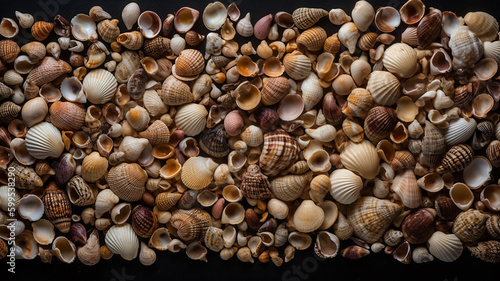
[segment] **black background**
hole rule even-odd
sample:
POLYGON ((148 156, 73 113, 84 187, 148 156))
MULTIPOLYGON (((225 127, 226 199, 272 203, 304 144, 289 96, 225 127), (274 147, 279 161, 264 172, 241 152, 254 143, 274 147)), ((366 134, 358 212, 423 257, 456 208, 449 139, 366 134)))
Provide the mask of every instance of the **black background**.
MULTIPOLYGON (((452 263, 446 263, 436 260, 432 263, 403 265, 384 253, 371 254, 360 260, 352 261, 339 257, 322 261, 316 260, 314 252, 310 249, 305 251, 297 251, 295 259, 278 268, 271 263, 263 264, 257 261, 253 264, 242 263, 234 257, 228 261, 222 261, 217 253, 209 252, 208 263, 190 260, 184 253, 157 252, 157 262, 148 268, 136 261, 128 262, 115 255, 111 260, 106 261, 102 260, 98 265, 91 267, 84 266, 78 260, 68 266, 55 258, 51 264, 42 264, 38 258, 30 261, 16 260, 16 275, 8 273, 5 259, 0 261, 0 280, 103 280, 107 281, 142 280, 304 280, 445 280, 451 281, 484 279, 487 275, 494 280, 498 280, 500 265, 486 263, 471 257, 466 249, 461 258, 452 263)), ((88 0, 75 1, 63 0, 9 1, 1 0, 1 16, 15 18, 14 12, 18 10, 36 15, 38 20, 50 20, 57 14, 61 14, 69 20, 78 13, 87 13, 92 6, 100 5, 115 18, 121 20, 121 10, 130 1, 88 0)), ((329 10, 333 8, 343 8, 349 15, 355 3, 353 0, 335 1, 261 0, 236 0, 243 17, 249 11, 254 23, 264 15, 281 11, 293 12, 298 7, 319 7, 329 10)), ((500 9, 497 1, 487 0, 466 1, 462 0, 441 1, 424 1, 427 7, 435 7, 443 11, 452 11, 461 16, 470 11, 486 11, 496 17, 500 17, 500 9)), ((142 10, 154 10, 164 19, 168 13, 175 13, 182 6, 194 7, 200 11, 200 16, 208 1, 137 1, 142 10)), ((375 9, 384 6, 393 6, 398 9, 407 1, 401 0, 370 0, 375 9)), ((318 23, 326 28, 329 35, 338 30, 325 17, 318 23)), ((201 33, 207 33, 200 18, 193 29, 201 33)), ((30 40, 29 34, 23 33, 18 40, 30 40)), ((227 5, 233 1, 220 1, 227 5)), ((350 242, 342 242, 343 248, 350 242)), ((397 31, 404 29, 404 23, 397 31)), ((394 32, 395 36, 401 32, 394 32)))

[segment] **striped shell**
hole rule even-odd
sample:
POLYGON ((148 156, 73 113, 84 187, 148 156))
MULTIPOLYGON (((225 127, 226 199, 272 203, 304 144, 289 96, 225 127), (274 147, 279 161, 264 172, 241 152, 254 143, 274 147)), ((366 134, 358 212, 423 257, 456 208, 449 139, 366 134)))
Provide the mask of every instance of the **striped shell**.
POLYGON ((288 79, 283 76, 278 77, 269 77, 263 79, 263 87, 261 91, 261 95, 262 101, 264 105, 272 105, 282 100, 288 93, 290 89, 290 85, 288 79))
POLYGON ((312 65, 310 59, 299 51, 295 51, 286 55, 285 55, 283 59, 283 63, 285 67, 285 71, 292 79, 299 80, 305 79, 311 73, 312 65))
POLYGON ((108 162, 106 158, 101 156, 96 150, 83 159, 82 166, 82 176, 86 181, 90 182, 94 182, 98 180, 104 176, 107 170, 108 166, 108 162))
POLYGON ((454 146, 448 150, 446 154, 441 161, 440 165, 436 168, 436 172, 441 173, 439 174, 460 172, 468 166, 472 160, 474 156, 474 151, 469 145, 465 144, 460 144, 454 146))
POLYGON ((259 161, 259 165, 264 174, 272 176, 277 175, 281 171, 285 169, 297 160, 300 150, 297 141, 283 130, 279 129, 274 132, 269 132, 264 135, 264 144, 259 161))
POLYGON ((45 191, 42 199, 45 210, 45 214, 47 217, 56 228, 63 233, 68 233, 70 230, 72 210, 71 207, 71 203, 66 194, 66 192, 59 188, 56 184, 51 182, 45 191))
POLYGON ((444 137, 441 131, 429 121, 425 121, 425 131, 424 136, 422 140, 422 159, 424 164, 433 167, 439 164, 442 156, 446 150, 446 146, 444 137))
POLYGON ((393 181, 391 188, 398 196, 404 205, 409 208, 416 208, 420 206, 422 202, 422 194, 420 188, 417 183, 415 175, 412 169, 406 169, 403 173, 396 176, 393 181))
POLYGON ((136 258, 138 253, 139 245, 139 240, 133 229, 131 225, 127 223, 124 224, 114 225, 106 232, 105 243, 108 249, 112 252, 120 255, 123 259, 128 260, 132 260, 136 258))
POLYGON ((230 150, 227 140, 225 136, 225 132, 223 126, 224 125, 219 125, 211 129, 210 129, 201 135, 199 141, 199 145, 202 150, 209 155, 216 158, 220 158, 225 156, 229 154, 230 150))
POLYGON ((363 187, 363 183, 362 179, 351 171, 346 169, 337 169, 331 173, 330 178, 331 187, 330 189, 330 193, 335 200, 343 204, 350 204, 357 200, 360 196, 360 192, 363 187))
POLYGON ((445 140, 446 144, 450 146, 459 144, 464 143, 473 135, 477 127, 477 123, 473 117, 468 120, 464 118, 460 118, 449 122, 449 126, 444 135, 445 140))
POLYGON ((461 241, 465 243, 474 242, 481 238, 486 231, 486 221, 489 216, 477 210, 469 209, 468 211, 462 212, 455 218, 452 231, 461 241))
POLYGON ((429 251, 433 256, 442 261, 446 262, 450 262, 454 261, 460 257, 462 253, 463 249, 462 243, 458 237, 453 234, 446 234, 440 231, 436 231, 429 239, 427 243, 429 251))
POLYGON ((20 110, 21 112, 21 107, 14 103, 10 101, 4 101, 0 106, 0 124, 5 125, 9 124, 9 122, 10 122, 18 117, 20 110))
POLYGON ((366 140, 364 140, 358 143, 348 142, 344 149, 340 155, 343 166, 346 168, 357 173, 364 178, 368 179, 372 179, 378 174, 379 170, 379 165, 380 159, 377 150, 373 144, 366 140))
POLYGON ((149 238, 158 227, 158 219, 155 213, 153 213, 149 208, 140 205, 135 207, 132 213, 131 217, 132 223, 132 227, 135 233, 139 236, 143 238, 149 238))
POLYGON ((88 73, 85 77, 83 81, 83 89, 86 94, 87 100, 94 104, 103 104, 111 100, 114 96, 116 92, 117 86, 117 80, 112 73, 106 70, 102 69, 97 69, 88 73))
POLYGON ((327 37, 326 31, 322 28, 318 26, 316 26, 306 30, 299 35, 296 40, 297 45, 303 45, 307 50, 312 51, 317 51, 321 50, 324 46, 325 41, 327 37))
POLYGON ((191 189, 198 190, 202 189, 209 185, 212 182, 214 173, 218 165, 211 158, 199 157, 191 157, 186 161, 182 167, 181 175, 181 179, 184 184, 187 187, 191 189))
POLYGON ((327 16, 329 14, 326 10, 318 8, 304 8, 306 7, 295 9, 292 15, 295 26, 296 26, 300 29, 306 29, 312 26, 323 17, 327 16))
POLYGON ((206 119, 208 112, 204 106, 198 104, 190 103, 179 108, 174 118, 175 123, 178 129, 184 131, 186 136, 194 136, 200 133, 205 127, 206 123, 206 119))
POLYGON ((255 199, 263 200, 268 199, 272 197, 270 190, 270 184, 267 177, 263 174, 262 174, 258 165, 253 164, 249 166, 244 174, 243 173, 242 180, 240 186, 241 190, 246 198, 255 199))
POLYGON ((173 74, 178 78, 182 80, 193 80, 197 78, 200 73, 204 70, 205 65, 203 55, 198 50, 192 49, 186 49, 181 52, 178 57, 172 69, 173 74))
POLYGON ((25 140, 27 149, 30 155, 37 159, 44 159, 48 157, 52 157, 56 158, 60 156, 64 150, 64 146, 61 135, 60 131, 56 127, 50 123, 46 122, 41 122, 30 128, 27 133, 25 140))
POLYGON ((276 178, 271 181, 271 190, 275 197, 283 201, 292 201, 297 199, 303 192, 305 188, 310 182, 312 179, 312 171, 302 175, 288 175, 281 177, 276 178))
POLYGON ((387 48, 384 53, 383 60, 384 67, 390 72, 400 77, 404 78, 408 78, 413 76, 418 69, 417 57, 417 53, 413 48, 408 45, 404 43, 396 43, 387 48))
POLYGON ((397 121, 396 111, 389 107, 380 106, 376 106, 368 111, 368 113, 364 122, 364 133, 368 139, 375 143, 383 139, 388 137, 391 133, 396 125, 397 121))
POLYGON ((169 129, 165 124, 164 122, 160 120, 156 120, 144 131, 140 132, 139 135, 141 138, 145 138, 150 142, 152 146, 157 146, 162 144, 166 144, 169 142, 170 138, 170 133, 169 129))
POLYGON ((469 27, 471 31, 475 33, 483 42, 490 41, 494 40, 498 35, 499 29, 499 25, 497 20, 491 15, 485 12, 470 12, 465 15, 464 20, 465 24, 469 27))
POLYGON ((399 98, 401 90, 400 89, 400 83, 397 77, 391 73, 386 71, 375 71, 370 74, 366 88, 372 94, 373 100, 377 103, 381 105, 390 106, 394 104, 399 98))
POLYGON ((41 86, 50 82, 51 82, 63 74, 68 73, 73 70, 69 64, 62 60, 57 60, 51 56, 46 56, 41 63, 31 70, 26 79, 26 84, 33 84, 37 86, 41 86))
POLYGON ((165 79, 162 85, 162 89, 159 93, 160 97, 164 104, 169 105, 181 105, 189 103, 193 101, 194 97, 188 85, 180 80, 173 76, 170 76, 166 79, 165 79))
POLYGON ((146 172, 139 165, 135 163, 123 163, 119 165, 111 168, 106 178, 110 188, 120 199, 131 202, 140 200, 145 190, 145 184, 147 180, 148 176, 146 172))
POLYGON ((212 224, 211 215, 205 211, 197 208, 187 210, 179 209, 173 212, 170 220, 170 224, 177 229, 177 234, 180 239, 186 242, 203 240, 208 229, 212 224))
POLYGON ((51 105, 49 110, 51 123, 55 126, 60 130, 71 131, 76 131, 80 129, 84 125, 86 112, 84 105, 80 103, 66 102, 57 101, 51 105))

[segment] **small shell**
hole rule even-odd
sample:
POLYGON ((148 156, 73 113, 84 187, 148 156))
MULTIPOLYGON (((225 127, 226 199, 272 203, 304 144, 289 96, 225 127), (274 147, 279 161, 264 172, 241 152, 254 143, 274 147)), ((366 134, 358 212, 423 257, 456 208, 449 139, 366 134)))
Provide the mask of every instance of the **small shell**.
POLYGON ((123 200, 130 201, 135 201, 139 200, 144 192, 145 188, 145 184, 147 180, 147 174, 138 164, 134 163, 130 164, 126 163, 123 163, 114 167, 110 170, 107 176, 107 180, 110 188, 117 196, 123 200))
POLYGON ((284 56, 283 62, 285 69, 286 73, 293 79, 298 80, 302 80, 309 76, 312 67, 309 58, 298 51, 293 52, 288 54, 284 56))
POLYGON ((425 48, 431 44, 438 36, 441 30, 442 26, 441 24, 442 20, 442 12, 434 8, 431 8, 429 13, 425 16, 421 20, 417 27, 417 39, 419 47, 425 48))
POLYGON ((8 40, 1 40, 0 43, 0 59, 5 63, 10 63, 14 62, 20 52, 20 48, 18 44, 15 42, 11 40, 7 39, 8 40))
POLYGON ((97 189, 93 188, 87 184, 83 178, 79 176, 74 176, 66 183, 66 190, 68 194, 69 200, 74 204, 78 206, 84 206, 92 204, 96 201, 97 189))
POLYGON ((42 198, 45 209, 45 214, 47 218, 52 222, 57 229, 63 233, 68 233, 70 229, 71 221, 71 216, 72 212, 71 208, 71 204, 65 192, 59 188, 52 181, 47 188, 43 197, 42 198))
POLYGON ((236 27, 236 29, 237 33, 243 37, 249 37, 253 35, 254 31, 253 26, 250 20, 250 13, 247 13, 244 18, 240 19, 237 24, 236 27))
POLYGON ((298 250, 304 250, 308 248, 309 248, 312 243, 312 239, 310 235, 309 234, 296 231, 294 231, 288 234, 288 241, 292 246, 298 250))
POLYGON ((420 206, 422 202, 422 195, 416 179, 415 175, 413 171, 408 169, 401 174, 397 175, 392 184, 391 189, 397 194, 404 205, 410 208, 415 208, 420 206))
POLYGON ((203 22, 206 28, 211 31, 215 31, 219 29, 224 23, 227 17, 227 10, 225 6, 220 2, 217 1, 213 3, 209 3, 205 8, 203 12, 203 22))
POLYGON ((162 23, 161 19, 155 12, 151 11, 146 11, 142 13, 141 13, 137 20, 137 23, 139 28, 144 36, 145 37, 151 39, 151 38, 155 38, 160 32, 162 28, 162 23))
POLYGON ((476 156, 464 170, 463 173, 463 177, 464 181, 471 189, 475 189, 479 188, 485 184, 490 178, 492 169, 492 166, 488 159, 482 156, 476 156))
POLYGON ((97 37, 96 26, 95 22, 87 15, 81 14, 79 14, 72 18, 71 23, 72 29, 71 27, 72 34, 77 40, 81 41, 85 41, 90 40, 97 37))
POLYGON ((197 190, 202 189, 208 185, 212 180, 214 172, 218 165, 209 158, 199 157, 191 157, 184 163, 181 174, 181 178, 184 184, 189 188, 197 190), (196 178, 192 176, 196 174, 196 178))
POLYGON ((487 208, 493 211, 497 211, 500 210, 499 199, 498 201, 499 196, 500 188, 498 185, 488 185, 481 191, 480 196, 481 201, 485 204, 487 208))
POLYGON ((43 245, 50 245, 53 241, 55 237, 55 233, 53 224, 47 220, 45 219, 41 219, 37 221, 32 223, 33 231, 33 237, 38 244, 43 245))
POLYGON ((77 250, 75 245, 70 240, 63 236, 60 236, 55 239, 54 240, 52 244, 52 253, 61 261, 65 263, 71 263, 75 260, 76 256, 76 252, 77 250))
POLYGON ((186 49, 181 52, 176 60, 176 62, 172 68, 172 74, 178 78, 182 80, 187 81, 195 80, 198 76, 203 70, 205 66, 203 56, 198 50, 192 49, 186 49))
POLYGON ((238 107, 244 110, 251 110, 256 108, 260 104, 261 100, 261 93, 259 89, 254 85, 247 81, 245 81, 236 88, 232 94, 236 99, 236 103, 238 107))
POLYGON ((375 23, 378 29, 383 32, 391 32, 393 31, 400 25, 401 19, 399 12, 394 8, 389 6, 385 7, 382 7, 377 9, 377 11, 375 15, 375 23))
POLYGON ((408 78, 412 76, 416 72, 418 68, 417 59, 417 55, 415 51, 408 45, 404 43, 397 43, 390 46, 384 53, 383 61, 384 65, 388 71, 400 77, 404 78, 408 78))
POLYGON ((122 11, 122 14, 121 14, 123 22, 128 30, 131 30, 133 26, 137 21, 139 17, 140 13, 140 9, 138 4, 134 2, 130 2, 132 3, 127 4, 122 11))
POLYGON ((23 196, 19 202, 19 204, 17 210, 22 218, 27 219, 30 221, 37 221, 43 216, 44 210, 44 205, 41 199, 37 196, 32 194, 28 194, 28 195, 23 196))
POLYGON ((434 232, 434 221, 436 214, 436 210, 429 208, 423 208, 407 216, 404 220, 402 224, 402 229, 404 237, 407 241, 413 244, 421 244, 426 242, 431 236, 434 232))
POLYGON ((301 8, 295 9, 292 15, 295 26, 296 26, 300 29, 306 29, 312 26, 322 18, 328 15, 329 14, 326 10, 318 8, 308 8, 303 7, 301 8))
POLYGON ((409 25, 414 24, 420 21, 424 15, 425 13, 425 6, 421 0, 409 0, 401 7, 399 11, 401 16, 401 20, 405 23, 409 25))
POLYGON ((41 21, 37 21, 32 25, 31 29, 31 33, 34 38, 39 41, 44 41, 50 34, 54 26, 54 24, 49 22, 41 21))
POLYGON ((194 136, 200 133, 205 127, 206 123, 206 119, 208 112, 204 106, 192 103, 179 107, 174 117, 174 120, 176 124, 178 129, 184 131, 187 136, 194 136))
POLYGON ((90 182, 94 182, 98 180, 104 176, 108 167, 108 162, 106 158, 100 156, 98 152, 94 151, 83 159, 82 166, 82 176, 86 181, 90 182))
POLYGON ((452 173, 462 171, 465 167, 469 165, 472 160, 474 154, 473 149, 468 145, 464 144, 460 144, 455 146, 448 150, 448 151, 441 161, 441 163, 436 169, 437 173, 443 174, 448 172, 452 173))

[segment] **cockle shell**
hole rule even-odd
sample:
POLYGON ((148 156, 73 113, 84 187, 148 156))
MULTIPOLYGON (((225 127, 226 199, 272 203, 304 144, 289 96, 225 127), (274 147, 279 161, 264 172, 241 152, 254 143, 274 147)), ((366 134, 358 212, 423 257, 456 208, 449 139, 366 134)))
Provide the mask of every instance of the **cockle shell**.
POLYGON ((179 130, 183 130, 187 136, 194 136, 200 133, 205 127, 206 123, 206 119, 208 112, 204 106, 192 103, 179 107, 174 117, 174 120, 179 130))
POLYGON ((26 141, 26 147, 31 155, 37 159, 44 159, 48 157, 59 157, 63 151, 64 147, 60 131, 56 127, 50 123, 46 122, 42 122, 37 124, 29 129, 25 139, 26 141))
POLYGON ((373 100, 377 103, 381 105, 389 106, 395 103, 398 99, 400 95, 400 83, 396 76, 389 72, 385 71, 374 71, 369 75, 368 82, 366 88, 372 94, 373 100))
POLYGON ((50 115, 50 119, 53 125, 57 127, 58 129, 68 131, 75 131, 79 129, 84 125, 85 117, 86 113, 84 105, 80 103, 67 102, 55 101, 50 107, 49 111, 50 115))
POLYGON ((108 162, 106 158, 99 155, 98 151, 94 151, 83 159, 82 166, 82 176, 86 181, 90 182, 94 182, 98 180, 104 176, 108 167, 108 162))
POLYGON ((195 80, 198 76, 203 70, 205 66, 203 56, 198 50, 192 49, 188 49, 181 51, 172 69, 172 74, 181 80, 188 81, 195 80))
POLYGON ((286 73, 293 79, 300 80, 304 79, 309 76, 312 67, 310 59, 299 51, 295 51, 284 56, 283 61, 285 68, 286 73))
POLYGON ((294 11, 292 15, 295 26, 296 26, 300 29, 306 29, 312 26, 318 21, 329 14, 326 10, 318 8, 307 8, 303 7, 295 10, 294 11))
POLYGON ((193 101, 194 97, 188 85, 180 80, 173 76, 169 76, 162 84, 162 89, 159 93, 160 97, 165 105, 181 105, 189 103, 193 101))
POLYGON ((485 12, 470 12, 465 15, 464 19, 465 23, 470 29, 473 32, 484 42, 491 41, 498 37, 499 26, 498 21, 491 15, 485 12))
POLYGON ((85 91, 87 99, 92 103, 97 104, 103 104, 109 101, 114 95, 116 91, 117 87, 117 80, 109 71, 102 69, 97 69, 88 73, 85 77, 83 81, 83 90, 85 91))
POLYGON ((402 210, 402 206, 391 202, 387 200, 383 200, 368 196, 360 198, 352 204, 348 206, 347 213, 347 217, 356 235, 368 243, 373 243, 380 239, 386 230, 402 210))
POLYGON ((454 33, 450 36, 449 46, 452 52, 453 60, 453 69, 461 69, 471 67, 481 58, 484 52, 483 42, 466 26, 462 26, 454 33))
POLYGON ((417 59, 417 53, 408 45, 404 43, 395 43, 385 50, 383 59, 384 67, 390 72, 394 74, 403 78, 408 78, 414 75, 418 68, 417 59))
POLYGON ((396 176, 391 187, 391 188, 399 197, 403 204, 409 208, 416 208, 420 206, 422 202, 422 196, 420 188, 417 183, 417 181, 414 172, 410 169, 406 169, 403 173, 396 176))
POLYGON ((209 158, 199 157, 192 157, 187 160, 184 164, 181 173, 181 178, 183 183, 189 188, 197 190, 205 188, 212 181, 214 172, 218 166, 213 160, 209 158))
POLYGON ((302 175, 289 175, 281 177, 276 178, 271 181, 271 190, 274 195, 279 199, 285 201, 292 201, 298 198, 302 193, 307 184, 312 180, 312 171, 302 175))
POLYGON ((207 230, 212 224, 212 220, 210 214, 203 210, 196 208, 187 210, 179 209, 173 212, 171 217, 170 222, 173 227, 177 229, 177 233, 178 237, 184 241, 190 241, 203 240, 205 236, 207 230))
POLYGON ((379 170, 379 165, 380 159, 378 155, 377 150, 373 144, 366 140, 359 143, 349 142, 348 143, 340 155, 343 166, 352 171, 356 172, 363 177, 367 179, 372 179, 378 174, 379 170))
POLYGON ((274 176, 294 162, 297 158, 300 150, 295 139, 282 130, 278 130, 275 132, 264 133, 264 144, 260 158, 259 163, 260 168, 262 169, 264 174, 274 176))
POLYGON ((139 244, 139 240, 133 230, 131 225, 127 223, 119 225, 113 225, 107 232, 105 238, 105 242, 110 251, 121 256, 124 260, 132 260, 136 258, 138 253, 139 244))
POLYGON ((148 175, 138 164, 134 163, 123 163, 119 165, 111 168, 106 178, 110 188, 120 199, 127 201, 136 201, 143 197, 142 196, 145 190, 145 184, 147 180, 148 175))
POLYGON ((7 40, 1 40, 0 43, 0 58, 3 62, 7 63, 11 63, 15 61, 17 57, 21 50, 20 49, 19 45, 15 42, 9 39, 5 39, 7 40))
POLYGON ((350 204, 357 200, 360 196, 360 192, 363 187, 363 183, 361 178, 349 170, 345 169, 338 169, 331 173, 330 178, 331 187, 330 188, 330 193, 334 199, 343 204, 350 204))
POLYGON ((150 142, 152 146, 156 146, 168 143, 170 138, 170 132, 168 128, 165 124, 165 123, 160 120, 156 120, 144 131, 140 132, 139 135, 140 137, 145 138, 150 142))
POLYGON ((319 207, 311 200, 304 200, 299 206, 296 210, 293 217, 293 223, 296 229, 301 232, 306 233, 311 232, 319 228, 323 223, 325 216, 323 209, 319 207))

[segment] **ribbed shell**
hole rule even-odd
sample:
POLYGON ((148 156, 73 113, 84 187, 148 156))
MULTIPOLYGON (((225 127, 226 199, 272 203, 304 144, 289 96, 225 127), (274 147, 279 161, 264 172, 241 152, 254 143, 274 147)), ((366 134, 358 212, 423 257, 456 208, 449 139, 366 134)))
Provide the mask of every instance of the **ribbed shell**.
POLYGON ((181 180, 188 188, 198 190, 202 189, 209 185, 212 182, 214 173, 218 165, 210 158, 200 157, 198 156, 189 158, 184 164, 182 168, 181 175, 181 180))
POLYGON ((208 112, 204 106, 202 105, 191 103, 178 108, 177 112, 174 118, 176 124, 178 129, 184 131, 186 136, 194 136, 200 133, 205 127, 206 123, 206 119, 208 112))
POLYGON ((132 213, 131 219, 132 223, 132 227, 135 233, 139 236, 143 238, 149 238, 158 227, 159 226, 158 221, 156 214, 152 212, 149 208, 140 205, 135 207, 132 213))
POLYGON ((148 176, 146 172, 139 165, 135 163, 123 163, 119 165, 111 168, 106 178, 110 188, 120 199, 131 202, 140 200, 145 190, 145 184, 147 180, 148 176))
POLYGON ((450 40, 448 44, 452 52, 453 61, 453 65, 454 69, 463 69, 471 67, 483 56, 484 49, 482 41, 466 26, 462 26, 455 32, 451 35, 450 40))
POLYGON ((372 179, 378 174, 379 170, 379 165, 380 159, 377 150, 373 144, 366 140, 356 143, 349 141, 340 155, 342 164, 348 169, 357 173, 361 176, 366 179, 372 179))
POLYGON ((343 204, 350 204, 357 200, 360 196, 360 192, 363 187, 363 182, 361 177, 346 169, 337 169, 331 173, 330 178, 331 187, 330 188, 330 193, 335 200, 343 204))
POLYGON ((9 122, 10 122, 18 117, 20 110, 21 112, 21 107, 18 105, 10 101, 4 101, 0 106, 0 124, 5 125, 9 124, 9 122))
POLYGON ((92 189, 88 184, 81 176, 75 175, 67 182, 66 187, 67 192, 70 197, 70 201, 74 204, 78 206, 84 206, 89 205, 94 203, 96 199, 97 192, 94 193, 92 189))
POLYGON ((117 37, 120 35, 120 29, 118 26, 119 21, 117 19, 113 19, 111 20, 107 19, 102 21, 97 24, 97 30, 100 36, 105 42, 110 43, 115 42, 117 37))
POLYGON ((491 240, 487 241, 482 241, 477 244, 477 246, 467 246, 468 249, 474 257, 478 258, 486 262, 493 263, 499 263, 500 261, 500 242, 495 240, 491 240))
POLYGON ((486 226, 488 234, 493 238, 496 239, 500 239, 500 215, 494 214, 495 215, 490 215, 490 216, 486 222, 486 226))
POLYGON ((205 245, 210 249, 213 251, 217 252, 221 251, 224 247, 224 242, 222 236, 222 229, 221 229, 217 227, 210 226, 207 231, 204 240, 205 245))
POLYGON ((71 218, 72 214, 71 203, 65 191, 61 190, 55 183, 51 183, 46 189, 42 198, 45 210, 45 215, 57 229, 63 233, 68 233, 70 229, 71 223, 71 218))
POLYGON ((155 204, 157 208, 161 211, 167 211, 176 205, 177 203, 180 199, 182 195, 183 194, 171 192, 163 192, 159 194, 158 194, 155 199, 155 204))
POLYGON ((52 157, 56 158, 60 156, 64 149, 64 145, 62 139, 60 131, 56 127, 50 123, 46 122, 41 122, 30 128, 27 133, 25 139, 26 147, 30 155, 37 159, 44 159, 48 157, 52 157))
POLYGON ((83 81, 83 89, 86 94, 87 99, 92 103, 97 104, 103 104, 111 100, 114 96, 116 92, 117 86, 117 80, 112 73, 106 70, 102 69, 97 69, 88 73, 85 77, 83 81))
POLYGON ((424 164, 430 166, 428 167, 433 167, 437 165, 441 159, 442 155, 446 152, 446 146, 444 137, 440 130, 430 122, 426 120, 425 131, 424 136, 422 142, 422 159, 424 164))
POLYGON ((347 218, 353 229, 355 234, 366 242, 369 243, 373 243, 379 240, 395 218, 399 215, 402 210, 402 206, 391 202, 387 200, 383 200, 370 196, 366 196, 360 198, 352 204, 347 207, 347 218))
POLYGON ((356 88, 348 95, 347 100, 347 107, 343 108, 343 113, 349 116, 353 116, 363 118, 365 118, 368 112, 373 106, 373 99, 369 91, 363 88, 356 88))
POLYGON ((292 201, 298 198, 303 193, 304 189, 310 182, 312 179, 313 173, 312 171, 302 175, 288 175, 281 177, 276 178, 271 181, 271 190, 275 197, 283 201, 292 201))
POLYGON ((449 122, 449 126, 444 135, 445 139, 447 145, 451 146, 460 144, 466 142, 474 133, 477 127, 477 123, 474 118, 470 118, 468 122, 465 118, 460 118, 449 122))
POLYGON ((270 190, 270 184, 267 177, 263 174, 262 174, 258 165, 253 164, 249 166, 244 174, 243 174, 241 183, 240 188, 243 193, 245 197, 252 199, 264 200, 272 197, 270 190))
POLYGON ((120 255, 124 259, 129 261, 135 259, 137 256, 139 248, 139 240, 137 236, 134 232, 131 225, 127 223, 119 225, 113 225, 107 232, 105 238, 105 243, 109 250, 114 253, 120 255))
POLYGON ((179 209, 173 212, 170 221, 171 225, 177 229, 177 234, 179 238, 186 242, 203 240, 208 229, 212 225, 211 216, 209 213, 201 209, 194 208, 189 210, 179 209))
POLYGON ((261 95, 262 101, 264 105, 272 105, 280 101, 287 95, 290 90, 290 85, 288 79, 283 76, 278 77, 271 77, 263 79, 263 87, 261 91, 261 95))
POLYGON ((390 106, 394 104, 398 99, 400 95, 400 83, 397 77, 391 73, 386 71, 375 71, 370 74, 367 84, 366 89, 369 90, 372 95, 374 102, 381 105, 390 106))
POLYGON ((170 133, 169 129, 165 124, 164 122, 160 120, 156 120, 144 131, 140 132, 139 135, 141 138, 145 138, 150 142, 152 146, 157 146, 162 144, 166 144, 169 142, 170 138, 170 133))
POLYGON ((327 33, 326 32, 322 27, 316 26, 302 32, 296 39, 296 43, 300 45, 303 45, 307 50, 312 51, 317 51, 321 50, 324 46, 325 41, 327 37, 327 33))
POLYGON ((472 160, 474 156, 474 152, 471 146, 464 144, 458 144, 449 149, 446 154, 441 161, 440 165, 436 168, 436 172, 441 174, 448 173, 452 173, 459 172, 463 170, 469 165, 472 160))
POLYGON ((12 40, 6 39, 8 40, 1 40, 0 43, 0 58, 3 62, 7 63, 11 63, 15 61, 17 57, 21 50, 18 44, 12 40))
POLYGON ((175 74, 179 76, 186 77, 191 77, 196 76, 201 73, 204 69, 205 65, 203 56, 200 51, 193 49, 186 49, 181 52, 176 60, 174 67, 175 67, 175 74))
POLYGON ((390 72, 400 77, 404 78, 408 78, 414 75, 417 70, 418 70, 417 55, 416 51, 408 45, 404 43, 396 43, 387 48, 384 53, 383 60, 384 67, 390 72))
POLYGON ((327 16, 329 14, 326 10, 318 8, 304 8, 306 7, 295 9, 292 15, 295 26, 296 26, 300 29, 306 29, 312 26, 323 17, 327 16))
POLYGON ((497 36, 499 31, 499 25, 497 20, 491 15, 485 12, 482 12, 470 12, 465 15, 464 19, 465 23, 470 29, 473 32, 484 42, 486 41, 490 41, 494 40, 497 36))
POLYGON ((42 21, 36 21, 31 28, 31 33, 34 38, 39 41, 43 41, 49 36, 51 32, 54 27, 54 23, 42 21))
POLYGON ((439 35, 442 27, 441 26, 442 13, 439 10, 432 9, 420 22, 417 27, 417 40, 419 47, 424 48, 428 47, 439 35))
POLYGON ((223 125, 219 125, 211 129, 210 129, 201 135, 199 141, 200 148, 206 153, 211 156, 217 158, 221 158, 229 154, 230 150, 224 130, 223 125))
POLYGON ((107 170, 108 166, 108 160, 100 155, 96 150, 83 159, 82 165, 82 176, 86 181, 90 182, 94 182, 98 180, 104 176, 107 170))
POLYGON ((309 76, 311 72, 312 66, 310 59, 308 57, 297 51, 289 54, 285 55, 283 59, 283 63, 285 67, 285 72, 293 79, 298 80, 302 80, 309 76))
POLYGON ((181 105, 189 103, 193 101, 194 97, 190 90, 190 87, 185 83, 179 80, 173 76, 169 76, 162 84, 162 89, 159 93, 161 100, 167 105, 181 105))
POLYGON ((21 189, 26 189, 31 190, 43 186, 43 181, 31 166, 27 166, 20 163, 14 159, 8 164, 9 169, 15 169, 14 177, 16 185, 16 188, 21 189))
POLYGON ((277 175, 281 171, 287 168, 291 164, 297 160, 300 150, 297 141, 283 130, 279 129, 274 132, 269 132, 264 135, 264 144, 259 161, 259 165, 264 174, 272 176, 277 175))
POLYGON ((434 232, 434 221, 436 213, 433 209, 420 209, 406 217, 402 224, 402 230, 404 237, 409 243, 416 244, 422 244, 426 242, 434 232))
POLYGON ((35 66, 28 75, 26 79, 26 83, 31 83, 37 86, 41 86, 50 82, 51 82, 61 75, 69 72, 73 69, 70 65, 63 60, 57 60, 51 56, 46 56, 39 65, 35 66))
POLYGON ((462 242, 466 243, 473 242, 479 239, 486 231, 486 221, 489 216, 477 210, 469 209, 468 211, 462 212, 455 218, 452 231, 462 242))
POLYGON ((415 175, 412 169, 407 169, 403 173, 396 176, 392 183, 391 188, 398 196, 401 200, 404 205, 409 208, 416 208, 420 206, 422 202, 422 194, 420 188, 417 183, 415 175))
POLYGON ((390 164, 394 171, 399 171, 405 169, 411 169, 415 167, 416 161, 413 155, 410 151, 406 150, 399 150, 394 153, 394 155, 393 159, 390 164))
POLYGON ((163 37, 159 36, 152 39, 148 39, 144 41, 143 49, 146 55, 151 57, 154 58, 158 58, 170 51, 170 39, 163 37))
POLYGON ((435 202, 434 206, 437 214, 441 219, 446 220, 453 220, 458 214, 461 210, 457 207, 451 198, 446 196, 439 196, 435 201, 435 202))
POLYGON ((442 261, 447 262, 451 262, 457 260, 461 255, 463 250, 463 246, 461 241, 453 234, 446 234, 440 231, 436 231, 429 239, 427 243, 429 251, 432 255, 442 261))
POLYGON ((84 125, 86 112, 84 104, 79 103, 65 102, 57 101, 51 105, 49 110, 51 123, 55 126, 60 130, 71 131, 75 131, 80 129, 84 125))

